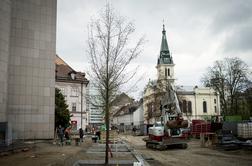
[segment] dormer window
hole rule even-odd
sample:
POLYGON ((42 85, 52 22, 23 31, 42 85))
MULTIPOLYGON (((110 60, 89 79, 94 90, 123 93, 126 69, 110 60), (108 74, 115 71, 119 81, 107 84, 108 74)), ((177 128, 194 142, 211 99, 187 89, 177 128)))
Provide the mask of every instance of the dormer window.
POLYGON ((75 73, 72 72, 70 75, 72 80, 76 79, 75 78, 75 73))

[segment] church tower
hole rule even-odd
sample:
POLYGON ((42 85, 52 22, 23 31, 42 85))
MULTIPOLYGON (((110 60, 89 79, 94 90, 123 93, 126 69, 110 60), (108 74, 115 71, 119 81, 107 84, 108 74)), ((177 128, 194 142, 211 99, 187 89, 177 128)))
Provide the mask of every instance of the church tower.
POLYGON ((173 60, 168 47, 168 44, 166 36, 165 26, 163 24, 162 38, 160 52, 158 59, 156 69, 157 67, 158 78, 158 82, 164 84, 165 84, 168 80, 173 87, 174 85, 174 79, 175 81, 174 74, 174 69, 175 63, 174 65, 173 60))

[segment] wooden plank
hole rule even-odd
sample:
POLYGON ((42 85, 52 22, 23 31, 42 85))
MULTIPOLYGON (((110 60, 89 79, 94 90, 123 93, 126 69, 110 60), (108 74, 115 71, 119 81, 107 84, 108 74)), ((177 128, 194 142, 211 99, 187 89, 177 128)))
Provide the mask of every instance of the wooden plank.
MULTIPOLYGON (((118 134, 116 130, 110 130, 109 133, 109 141, 112 142, 117 142, 119 137, 118 138, 118 134)), ((104 143, 106 142, 106 131, 101 131, 101 136, 99 142, 104 143)))

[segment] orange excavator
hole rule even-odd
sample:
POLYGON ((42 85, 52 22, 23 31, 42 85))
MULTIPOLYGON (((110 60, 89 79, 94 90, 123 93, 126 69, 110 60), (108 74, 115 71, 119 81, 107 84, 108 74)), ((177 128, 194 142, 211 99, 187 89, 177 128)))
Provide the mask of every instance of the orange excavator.
POLYGON ((161 150, 164 150, 172 146, 175 147, 186 149, 187 147, 188 138, 188 134, 183 131, 187 131, 188 125, 188 121, 183 119, 181 110, 180 109, 176 93, 172 85, 168 84, 166 91, 166 93, 161 102, 161 121, 154 124, 152 128, 151 126, 148 131, 148 137, 147 137, 143 139, 146 143, 146 147, 149 148, 161 150))

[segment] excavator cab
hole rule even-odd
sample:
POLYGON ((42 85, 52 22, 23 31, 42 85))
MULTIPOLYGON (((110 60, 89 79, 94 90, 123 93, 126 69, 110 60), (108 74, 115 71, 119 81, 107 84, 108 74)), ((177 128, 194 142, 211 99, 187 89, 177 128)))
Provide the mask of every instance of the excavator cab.
POLYGON ((180 136, 181 135, 181 131, 179 127, 179 129, 174 128, 176 129, 170 129, 170 132, 171 136, 180 136))

